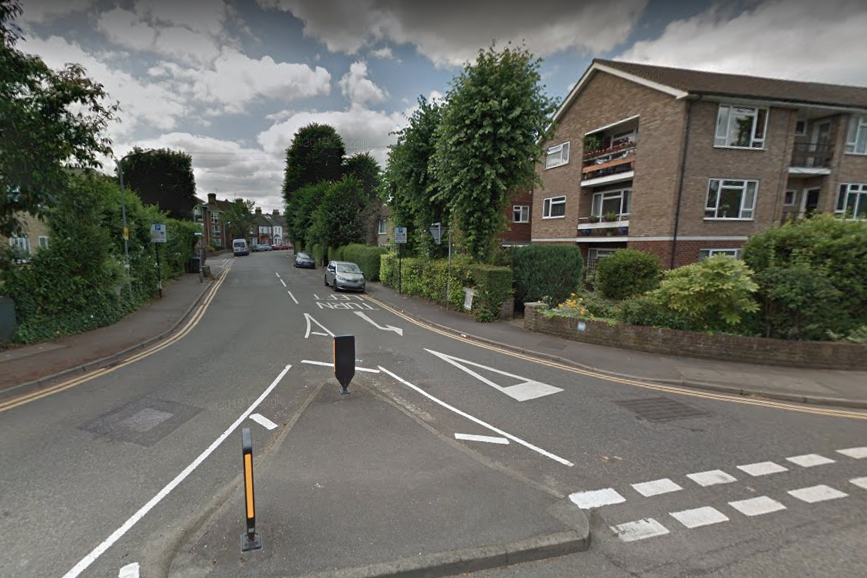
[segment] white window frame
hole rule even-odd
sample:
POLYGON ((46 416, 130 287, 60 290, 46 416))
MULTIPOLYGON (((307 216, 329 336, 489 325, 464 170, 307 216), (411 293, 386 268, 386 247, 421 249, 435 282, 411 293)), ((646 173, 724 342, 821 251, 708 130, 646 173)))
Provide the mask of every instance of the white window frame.
POLYGON ((513 211, 512 220, 513 223, 529 223, 530 217, 530 207, 527 205, 513 205, 512 210, 513 211))
POLYGON ((699 254, 699 260, 703 260, 718 255, 724 255, 738 259, 740 259, 742 254, 742 249, 738 248, 725 248, 721 249, 700 249, 699 254))
POLYGON ((618 249, 594 248, 588 248, 588 261, 585 274, 592 274, 595 270, 599 260, 609 257, 615 253, 618 249))
POLYGON ((853 220, 858 219, 857 215, 860 213, 867 216, 867 183, 845 183, 840 185, 837 201, 835 208, 835 213, 844 217, 849 204, 849 198, 854 197, 852 204, 854 205, 853 220))
POLYGON ((743 179, 710 178, 706 194, 705 213, 704 220, 743 221, 750 221, 754 220, 756 202, 758 194, 759 180, 743 179), (719 204, 722 197, 722 189, 735 189, 739 188, 742 192, 738 212, 736 217, 722 217, 718 216, 720 212, 719 204), (718 183, 716 198, 712 206, 710 203, 712 187, 714 183, 718 183), (750 183, 753 185, 752 194, 752 203, 747 203, 750 183), (735 186, 738 182, 740 186, 735 186), (713 211, 713 215, 708 214, 713 211))
POLYGON ((546 155, 546 170, 568 164, 569 160, 570 145, 570 141, 568 141, 548 148, 546 155))
POLYGON ((378 229, 377 234, 379 235, 383 235, 387 234, 387 219, 383 218, 380 218, 378 224, 378 229))
POLYGON ((47 249, 49 246, 49 237, 45 235, 42 235, 38 236, 38 245, 39 249, 47 249))
POLYGON ((213 212, 211 212, 211 223, 214 224, 218 224, 219 222, 219 213, 213 212))
POLYGON ((770 114, 767 107, 755 107, 726 104, 719 104, 715 131, 714 146, 718 148, 731 148, 745 150, 764 150, 767 137, 767 127, 770 114), (752 116, 753 120, 750 136, 750 143, 746 146, 734 145, 729 142, 734 111, 752 116), (764 125, 759 127, 759 115, 764 112, 764 125), (760 127, 761 137, 757 135, 760 127), (721 127, 724 129, 721 134, 721 127))
POLYGON ((785 191, 784 195, 783 206, 795 206, 797 202, 797 190, 789 189, 785 191), (791 195, 791 199, 790 201, 789 195, 791 195))
POLYGON ((220 236, 221 234, 221 228, 219 224, 213 224, 212 227, 211 232, 212 236, 220 236))
POLYGON ((631 207, 631 201, 632 187, 600 192, 593 194, 591 208, 591 216, 603 218, 605 214, 600 211, 605 200, 620 198, 620 209, 617 213, 618 219, 630 215, 631 207))
POLYGON ((807 136, 808 132, 808 124, 806 120, 797 120, 796 122, 794 135, 800 137, 807 136), (798 126, 801 125, 801 129, 799 131, 798 126))
POLYGON ((9 240, 10 245, 13 249, 15 253, 15 263, 28 263, 31 255, 30 237, 11 237, 9 240))
POLYGON ((565 218, 566 195, 560 196, 543 198, 543 219, 558 219, 565 218), (554 205, 563 205, 563 215, 552 215, 552 209, 554 205))
POLYGON ((867 155, 867 136, 863 136, 863 149, 859 150, 858 147, 859 137, 863 134, 867 134, 867 116, 852 116, 849 123, 844 151, 847 154, 862 155, 867 155))

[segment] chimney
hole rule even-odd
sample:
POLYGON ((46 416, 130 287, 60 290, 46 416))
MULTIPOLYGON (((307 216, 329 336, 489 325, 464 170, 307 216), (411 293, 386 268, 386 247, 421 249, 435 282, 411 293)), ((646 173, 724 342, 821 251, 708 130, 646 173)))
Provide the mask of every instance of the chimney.
POLYGON ((215 204, 216 202, 216 193, 208 193, 207 198, 208 196, 208 204, 215 204))
POLYGON ((278 209, 274 209, 272 213, 273 216, 279 216, 279 211, 278 209))
POLYGON ((259 207, 256 207, 255 212, 257 215, 261 215, 262 211, 263 210, 259 207))

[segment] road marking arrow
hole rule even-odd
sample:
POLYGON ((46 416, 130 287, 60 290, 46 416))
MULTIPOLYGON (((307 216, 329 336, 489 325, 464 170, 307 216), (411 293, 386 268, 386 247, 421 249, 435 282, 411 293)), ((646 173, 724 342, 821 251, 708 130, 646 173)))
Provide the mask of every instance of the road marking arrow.
POLYGON ((488 385, 519 401, 525 401, 553 394, 564 390, 527 378, 519 376, 486 366, 430 350, 425 350, 451 364, 488 385), (474 366, 494 373, 524 381, 515 385, 503 387, 467 367, 467 365, 474 366))
MULTIPOLYGON (((304 314, 307 324, 306 328, 305 339, 310 337, 311 332, 311 321, 332 337, 334 337, 333 333, 323 326, 310 315, 306 313, 304 314)), ((314 332, 315 335, 323 335, 318 332, 314 332)))
POLYGON ((363 312, 355 312, 358 316, 370 323, 380 330, 389 331, 393 331, 402 337, 404 331, 400 328, 388 325, 388 326, 383 327, 379 325, 371 319, 363 312))

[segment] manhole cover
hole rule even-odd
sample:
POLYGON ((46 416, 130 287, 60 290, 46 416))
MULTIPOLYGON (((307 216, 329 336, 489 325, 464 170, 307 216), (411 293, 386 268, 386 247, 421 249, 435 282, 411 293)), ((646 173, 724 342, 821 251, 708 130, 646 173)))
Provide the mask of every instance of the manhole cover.
POLYGON ((620 401, 614 402, 634 412, 640 417, 649 421, 660 422, 697 417, 701 417, 710 415, 710 413, 682 403, 663 397, 655 397, 620 401))

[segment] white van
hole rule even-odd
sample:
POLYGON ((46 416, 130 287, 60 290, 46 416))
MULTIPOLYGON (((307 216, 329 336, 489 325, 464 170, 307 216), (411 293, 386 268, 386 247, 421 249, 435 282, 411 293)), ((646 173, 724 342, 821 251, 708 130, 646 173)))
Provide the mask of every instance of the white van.
POLYGON ((240 256, 249 255, 249 248, 246 239, 233 239, 232 244, 233 254, 236 256, 240 256))

